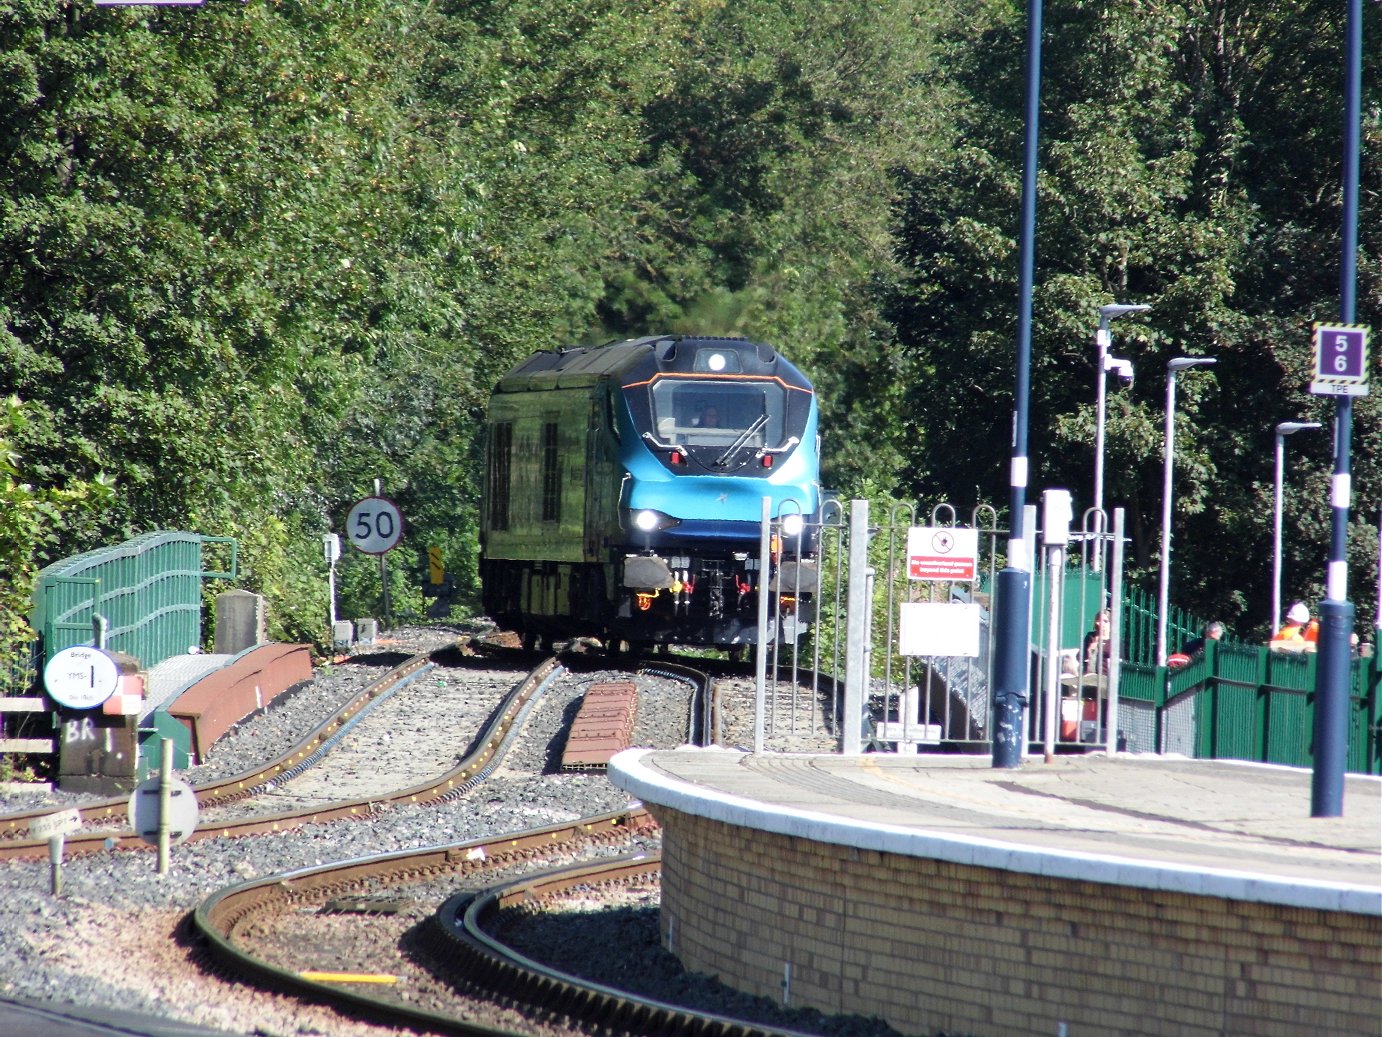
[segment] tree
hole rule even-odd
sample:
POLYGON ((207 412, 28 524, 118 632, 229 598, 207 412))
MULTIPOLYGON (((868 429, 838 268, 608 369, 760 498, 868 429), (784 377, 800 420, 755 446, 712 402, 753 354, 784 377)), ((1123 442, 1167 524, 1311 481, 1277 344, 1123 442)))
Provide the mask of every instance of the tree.
MULTIPOLYGON (((1270 424, 1284 394, 1305 406, 1301 376, 1310 317, 1329 304, 1327 247, 1337 164, 1299 159, 1329 145, 1336 62, 1329 59, 1334 6, 1221 2, 1097 5, 1072 0, 1047 5, 1030 428, 1033 485, 1069 485, 1080 500, 1093 448, 1093 351, 1089 344, 1099 305, 1113 299, 1154 304, 1147 319, 1119 324, 1120 343, 1142 375, 1134 393, 1113 395, 1107 434, 1107 503, 1128 508, 1134 571, 1151 572, 1159 536, 1161 415, 1165 361, 1174 355, 1213 355, 1218 367, 1178 381, 1175 582, 1179 602, 1233 621, 1265 616, 1266 552, 1260 495, 1270 424)), ((911 393, 911 409, 926 418, 932 466, 919 472, 912 488, 966 501, 977 483, 1005 485, 1016 295, 1016 244, 1025 26, 1014 14, 954 51, 953 75, 968 93, 955 142, 957 175, 914 175, 898 233, 912 276, 894 311, 900 335, 930 377, 911 393)), ((1374 280, 1361 296, 1375 314, 1379 296, 1374 280)), ((1358 419, 1361 430, 1377 421, 1373 412, 1358 419)), ((1375 231, 1364 252, 1376 252, 1375 231)))

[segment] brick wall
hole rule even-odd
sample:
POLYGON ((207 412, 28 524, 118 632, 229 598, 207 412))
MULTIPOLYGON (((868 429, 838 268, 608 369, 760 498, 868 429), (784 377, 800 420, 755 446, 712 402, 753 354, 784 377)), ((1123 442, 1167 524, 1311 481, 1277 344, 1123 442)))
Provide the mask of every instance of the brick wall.
POLYGON ((715 975, 732 987, 781 1001, 785 988, 789 1003, 828 1012, 880 1017, 904 1034, 1055 1035, 1065 1022, 1069 1036, 1300 1037, 1304 1034, 1376 1035, 1382 1018, 1382 918, 1044 877, 856 849, 752 830, 649 804, 663 829, 662 926, 663 942, 693 971, 715 975))

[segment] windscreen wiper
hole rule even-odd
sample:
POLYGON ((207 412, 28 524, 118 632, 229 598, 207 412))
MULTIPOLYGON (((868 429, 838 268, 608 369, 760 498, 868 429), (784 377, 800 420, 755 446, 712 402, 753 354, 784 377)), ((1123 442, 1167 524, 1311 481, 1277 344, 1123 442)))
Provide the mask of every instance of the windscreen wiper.
POLYGON ((763 428, 766 424, 768 419, 767 414, 762 414, 713 462, 715 467, 725 467, 729 458, 739 449, 745 445, 749 438, 763 428))

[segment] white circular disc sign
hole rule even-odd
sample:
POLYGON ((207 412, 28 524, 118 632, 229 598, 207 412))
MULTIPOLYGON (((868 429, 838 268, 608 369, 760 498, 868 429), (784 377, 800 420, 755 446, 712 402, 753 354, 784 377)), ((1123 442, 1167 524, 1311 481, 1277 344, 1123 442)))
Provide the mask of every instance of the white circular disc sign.
POLYGON ((384 497, 369 497, 358 502, 352 507, 347 520, 346 534, 352 544, 360 551, 370 554, 384 554, 398 545, 403 533, 403 518, 396 504, 384 497))
POLYGON ((61 705, 74 709, 87 709, 100 706, 117 690, 119 679, 118 667, 114 659, 104 651, 90 646, 74 646, 59 651, 47 663, 44 670, 44 685, 50 696, 61 705))
MULTIPOLYGON (((128 801, 128 810, 131 826, 145 841, 156 845, 162 816, 160 778, 156 776, 148 779, 135 788, 128 801)), ((185 841, 195 830, 199 814, 199 808, 193 788, 181 779, 171 778, 169 783, 168 816, 169 844, 175 845, 185 841)))

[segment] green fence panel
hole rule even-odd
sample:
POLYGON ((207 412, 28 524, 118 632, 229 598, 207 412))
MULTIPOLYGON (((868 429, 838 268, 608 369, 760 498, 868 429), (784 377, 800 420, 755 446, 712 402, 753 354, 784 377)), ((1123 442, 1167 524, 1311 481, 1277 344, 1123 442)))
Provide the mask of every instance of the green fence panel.
POLYGON ((1164 692, 1164 680, 1160 677, 1164 671, 1155 666, 1124 661, 1120 665, 1119 698, 1133 700, 1161 705, 1164 692))
MULTIPOLYGON (((1167 671, 1154 666, 1126 661, 1121 666, 1120 699, 1154 705, 1157 712, 1157 746, 1160 750, 1165 711, 1193 705, 1193 753, 1198 758, 1251 760, 1300 767, 1313 767, 1312 746, 1318 657, 1313 653, 1281 652, 1259 645, 1223 642, 1210 645, 1187 665, 1167 671)), ((1382 774, 1382 660, 1362 657, 1352 662, 1348 716, 1349 743, 1345 766, 1348 772, 1382 774)))
MULTIPOLYGON (((1124 589, 1122 627, 1122 652, 1127 661, 1153 666, 1157 661, 1156 651, 1158 604, 1156 595, 1133 585, 1124 589)), ((1174 654, 1188 641, 1199 637, 1207 621, 1171 604, 1167 614, 1167 654, 1174 654)))
POLYGON ((1258 759, 1257 715, 1260 696, 1256 689, 1212 681, 1196 701, 1196 758, 1258 759))
POLYGON ((121 544, 71 557, 44 568, 38 577, 31 623, 43 640, 43 662, 63 648, 94 643, 94 623, 104 621, 105 648, 135 656, 146 669, 201 643, 202 583, 207 578, 234 578, 238 552, 234 539, 158 530, 121 544), (206 544, 229 545, 229 571, 205 571, 202 553, 206 544))
POLYGON ((1351 674, 1348 753, 1346 766, 1349 771, 1382 774, 1382 656, 1376 655, 1355 660, 1351 674))
MULTIPOLYGON (((1092 629, 1095 616, 1105 603, 1104 580, 1100 574, 1070 567, 1063 575, 1061 591, 1061 628, 1059 632, 1059 644, 1062 649, 1077 649, 1082 646, 1085 635, 1092 629)), ((1047 585, 1047 574, 1044 570, 1032 576, 1031 640, 1041 653, 1046 649, 1046 628, 1049 615, 1049 591, 1047 585)))
POLYGON ((183 724, 163 710, 155 710, 138 732, 139 756, 136 778, 141 781, 160 770, 164 739, 168 740, 172 754, 174 770, 183 770, 191 766, 191 735, 183 724))

